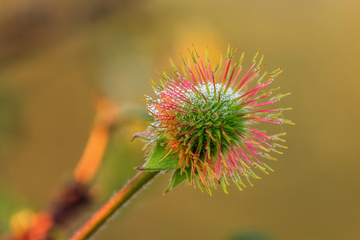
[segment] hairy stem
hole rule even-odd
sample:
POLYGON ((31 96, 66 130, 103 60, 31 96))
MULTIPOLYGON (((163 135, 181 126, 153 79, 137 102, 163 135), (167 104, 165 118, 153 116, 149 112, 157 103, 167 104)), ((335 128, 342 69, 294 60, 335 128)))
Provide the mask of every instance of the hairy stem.
POLYGON ((156 171, 157 172, 144 171, 140 171, 120 190, 116 194, 97 212, 82 226, 80 230, 78 230, 70 240, 83 240, 88 239, 92 235, 122 206, 139 190, 143 187, 160 172, 156 171))

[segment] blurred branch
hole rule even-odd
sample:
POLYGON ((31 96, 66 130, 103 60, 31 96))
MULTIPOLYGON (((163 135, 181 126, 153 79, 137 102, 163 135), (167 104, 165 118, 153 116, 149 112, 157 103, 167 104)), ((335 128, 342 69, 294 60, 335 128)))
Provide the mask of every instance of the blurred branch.
POLYGON ((115 103, 108 99, 99 97, 96 100, 95 105, 97 109, 98 114, 92 129, 91 134, 86 147, 82 156, 76 168, 74 173, 74 177, 76 181, 83 184, 88 183, 92 179, 98 168, 103 156, 108 142, 110 130, 112 129, 114 125, 117 121, 118 115, 117 107, 115 103))
POLYGON ((47 210, 34 214, 29 214, 28 211, 23 211, 13 216, 11 223, 13 228, 12 233, 11 240, 50 240, 51 228, 62 225, 78 214, 79 210, 86 205, 92 202, 92 197, 89 190, 89 183, 94 177, 99 168, 102 159, 108 142, 110 131, 112 131, 119 118, 116 104, 106 97, 98 95, 95 99, 95 104, 97 113, 87 145, 83 154, 74 172, 74 179, 68 184, 62 187, 58 195, 52 202, 47 210))

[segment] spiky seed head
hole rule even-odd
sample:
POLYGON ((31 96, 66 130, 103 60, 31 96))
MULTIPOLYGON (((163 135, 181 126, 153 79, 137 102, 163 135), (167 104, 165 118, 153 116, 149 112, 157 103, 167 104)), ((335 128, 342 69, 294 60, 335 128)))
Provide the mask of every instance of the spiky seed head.
POLYGON ((190 184, 197 185, 211 194, 210 187, 215 187, 218 182, 225 190, 229 178, 240 188, 245 185, 242 179, 246 178, 250 182, 250 178, 260 179, 258 175, 253 172, 254 167, 266 173, 273 171, 263 160, 277 160, 268 152, 283 153, 274 148, 287 148, 272 141, 283 141, 279 138, 284 133, 270 136, 255 128, 256 123, 263 122, 278 124, 294 124, 289 120, 283 119, 282 112, 291 108, 260 109, 261 107, 275 103, 289 94, 281 94, 268 99, 276 89, 268 91, 264 90, 282 70, 278 69, 272 72, 265 81, 265 75, 261 76, 263 55, 256 66, 258 51, 252 61, 251 67, 240 77, 244 55, 231 67, 231 61, 238 49, 228 46, 224 69, 221 63, 212 69, 207 49, 206 50, 206 61, 203 62, 195 47, 189 51, 192 59, 192 64, 182 59, 188 77, 182 76, 170 58, 170 62, 175 76, 173 77, 164 70, 160 80, 151 82, 158 97, 154 99, 146 97, 146 107, 153 120, 151 124, 153 131, 151 142, 155 144, 158 139, 167 139, 162 144, 167 156, 178 157, 177 171, 189 173, 188 179, 190 184), (249 83, 256 78, 260 79, 255 87, 248 89, 249 83))

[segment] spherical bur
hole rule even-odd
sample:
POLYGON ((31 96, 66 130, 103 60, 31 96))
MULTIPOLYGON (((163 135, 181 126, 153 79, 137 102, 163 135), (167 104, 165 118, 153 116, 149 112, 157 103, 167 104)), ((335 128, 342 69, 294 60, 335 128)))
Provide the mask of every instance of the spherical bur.
MULTIPOLYGON (((290 120, 283 119, 283 111, 290 108, 261 109, 275 103, 288 94, 278 95, 269 99, 277 88, 266 92, 265 87, 272 83, 274 79, 282 70, 278 69, 273 72, 265 79, 265 75, 260 76, 262 57, 256 67, 257 53, 253 60, 250 68, 240 77, 242 70, 241 63, 244 55, 231 67, 231 61, 237 49, 228 47, 227 59, 224 67, 218 67, 212 68, 209 59, 204 63, 196 50, 190 53, 193 60, 193 67, 182 58, 188 77, 181 76, 174 63, 170 60, 176 79, 164 71, 159 81, 151 81, 158 99, 146 97, 147 109, 154 119, 152 126, 156 128, 156 133, 153 138, 154 142, 161 140, 167 155, 170 159, 178 158, 176 175, 187 174, 187 178, 174 176, 172 182, 178 184, 180 179, 188 179, 189 183, 195 186, 204 187, 207 192, 211 193, 210 188, 220 184, 226 193, 229 178, 241 189, 244 184, 241 178, 246 178, 251 185, 249 177, 260 179, 251 169, 256 168, 266 173, 273 170, 261 161, 265 159, 275 160, 268 152, 282 153, 274 147, 285 147, 271 142, 281 140, 278 135, 270 136, 255 128, 256 123, 265 122, 280 124, 292 124, 290 120), (257 85, 249 90, 249 83, 258 78, 257 85)), ((161 161, 168 161, 167 157, 161 161)))

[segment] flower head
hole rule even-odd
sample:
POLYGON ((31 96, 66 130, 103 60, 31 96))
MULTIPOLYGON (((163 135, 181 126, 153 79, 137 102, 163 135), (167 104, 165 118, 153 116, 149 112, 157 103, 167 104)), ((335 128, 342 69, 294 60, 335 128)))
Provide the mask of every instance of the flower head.
POLYGON ((289 94, 272 95, 276 88, 266 92, 265 87, 272 83, 277 75, 281 73, 281 69, 276 70, 266 77, 266 73, 261 75, 263 55, 257 64, 258 51, 253 59, 251 67, 240 77, 244 55, 242 54, 239 61, 231 66, 231 62, 237 50, 229 46, 227 52, 224 67, 222 67, 222 59, 216 67, 211 66, 207 49, 205 61, 203 61, 194 46, 194 51, 189 50, 192 61, 185 61, 182 56, 184 74, 179 73, 174 63, 170 60, 175 77, 164 71, 158 75, 162 78, 158 81, 152 80, 152 85, 158 98, 154 99, 146 96, 147 109, 153 120, 150 126, 153 130, 150 135, 151 143, 157 143, 164 155, 156 161, 176 161, 175 168, 172 187, 187 178, 190 184, 197 185, 210 193, 210 187, 216 187, 217 183, 221 184, 225 192, 230 178, 240 189, 244 186, 243 179, 249 180, 250 177, 259 178, 252 169, 257 168, 266 173, 273 170, 262 159, 277 160, 268 152, 282 153, 274 148, 287 148, 273 141, 286 141, 280 138, 284 133, 270 136, 254 127, 258 122, 265 122, 277 124, 294 124, 283 118, 282 112, 292 108, 270 108, 262 109, 261 107, 273 104, 289 94), (249 83, 257 78, 257 85, 249 89, 249 83), (184 177, 178 177, 184 173, 184 177))

